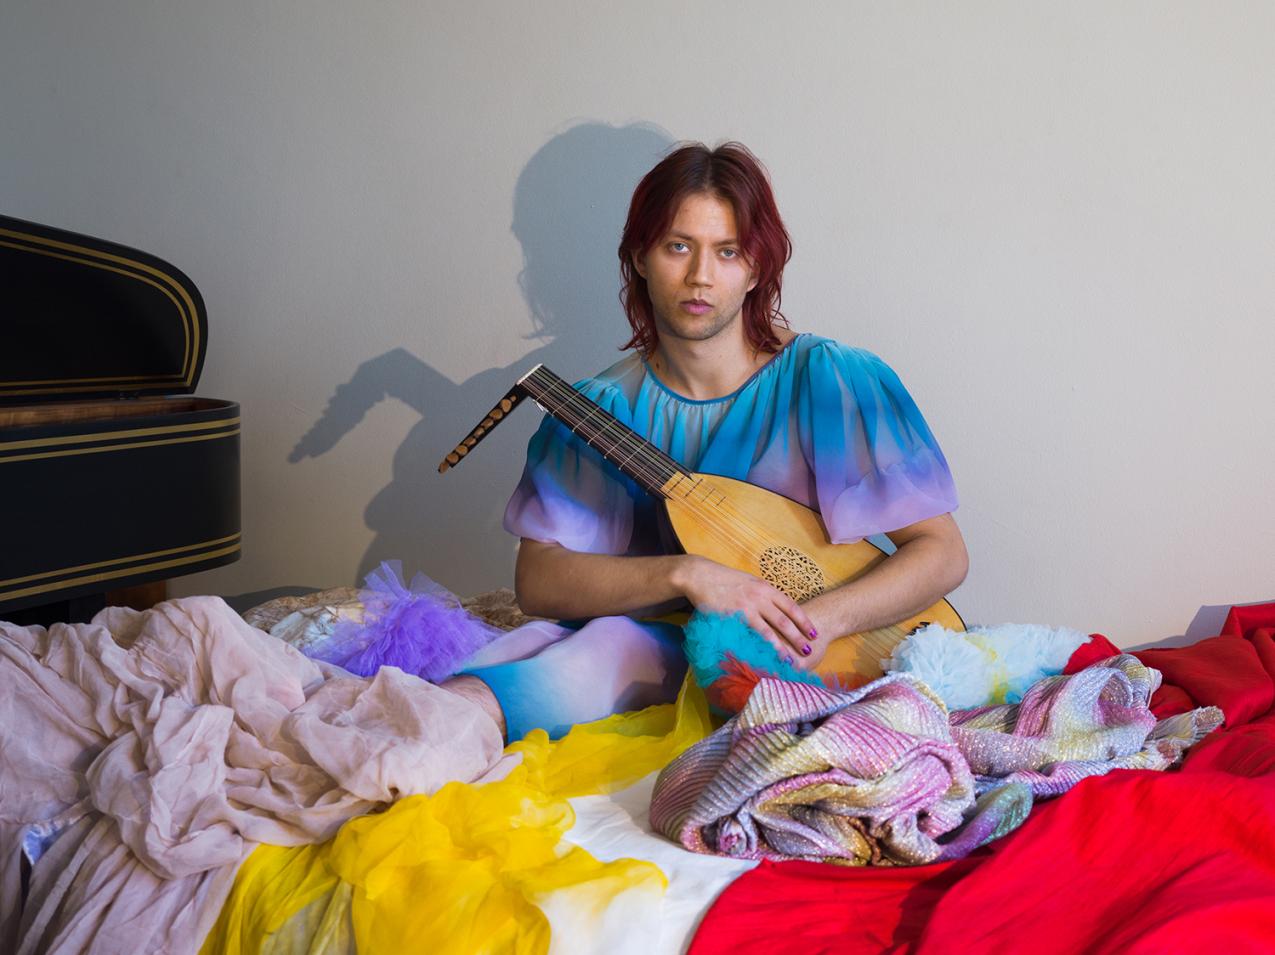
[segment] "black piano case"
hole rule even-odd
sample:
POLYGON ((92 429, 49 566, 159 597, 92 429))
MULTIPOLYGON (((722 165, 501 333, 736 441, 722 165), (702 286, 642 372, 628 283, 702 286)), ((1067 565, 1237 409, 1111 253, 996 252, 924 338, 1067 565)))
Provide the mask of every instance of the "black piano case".
POLYGON ((182 272, 155 256, 108 242, 0 215, 0 619, 13 619, 12 611, 62 602, 225 565, 240 556, 240 411, 237 403, 193 396, 206 353, 207 320, 200 292, 182 272))

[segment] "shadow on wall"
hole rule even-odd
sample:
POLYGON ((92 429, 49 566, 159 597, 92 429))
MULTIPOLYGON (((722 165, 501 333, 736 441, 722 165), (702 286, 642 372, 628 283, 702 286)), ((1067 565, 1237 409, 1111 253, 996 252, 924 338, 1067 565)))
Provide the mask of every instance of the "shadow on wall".
MULTIPOLYGON (((400 559, 408 579, 418 569, 461 596, 511 584, 515 541, 501 527, 504 507, 521 473, 527 441, 542 417, 531 403, 505 421, 455 470, 439 476, 436 466, 522 375, 540 362, 572 381, 596 372, 620 358, 617 348, 630 334, 618 301, 619 280, 616 250, 632 191, 640 177, 670 148, 671 137, 650 125, 636 124, 618 128, 596 122, 577 125, 547 142, 529 161, 515 184, 512 230, 523 248, 524 267, 518 281, 531 313, 537 347, 509 367, 487 369, 458 385, 427 361, 400 347, 362 363, 349 381, 337 387, 324 413, 289 454, 290 463, 324 455, 380 401, 394 397, 417 411, 421 418, 394 454, 392 481, 369 502, 364 519, 375 536, 360 563, 358 583, 383 560, 400 559)), ((511 316, 506 335, 518 325, 511 316)))
POLYGON ((1242 603, 1201 606, 1188 626, 1185 633, 1169 636, 1153 642, 1149 642, 1129 647, 1130 650, 1141 650, 1187 646, 1219 634, 1232 607, 1247 607, 1275 603, 1275 595, 1271 599, 1242 603))

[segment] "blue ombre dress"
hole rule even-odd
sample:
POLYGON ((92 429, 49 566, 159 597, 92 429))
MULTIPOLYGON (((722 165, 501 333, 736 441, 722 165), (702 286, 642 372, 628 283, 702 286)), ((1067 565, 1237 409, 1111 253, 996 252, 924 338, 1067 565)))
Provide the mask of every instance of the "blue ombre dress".
MULTIPOLYGON (((921 413, 895 373, 876 355, 812 334, 798 334, 730 396, 702 401, 686 398, 665 387, 637 353, 631 353, 600 374, 575 384, 577 389, 690 470, 746 480, 819 510, 833 543, 852 542, 955 510, 957 497, 948 465, 921 413)), ((558 737, 574 723, 673 699, 685 670, 678 627, 607 616, 578 626, 536 623, 507 634, 470 661, 467 671, 491 685, 505 712, 510 740, 538 726, 558 737)), ((529 444, 526 467, 505 513, 504 526, 511 534, 590 553, 635 556, 661 553, 653 499, 561 424, 547 416, 529 444)))

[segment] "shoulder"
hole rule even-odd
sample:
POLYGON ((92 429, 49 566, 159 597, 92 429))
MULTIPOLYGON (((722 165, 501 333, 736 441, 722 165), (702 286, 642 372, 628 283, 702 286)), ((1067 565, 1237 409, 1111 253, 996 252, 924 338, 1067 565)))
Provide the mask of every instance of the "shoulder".
POLYGON ((865 376, 875 378, 885 377, 892 378, 897 377, 889 365, 878 355, 866 349, 848 345, 833 339, 811 333, 805 333, 792 346, 800 349, 796 357, 801 371, 808 377, 819 379, 830 375, 840 378, 865 376))

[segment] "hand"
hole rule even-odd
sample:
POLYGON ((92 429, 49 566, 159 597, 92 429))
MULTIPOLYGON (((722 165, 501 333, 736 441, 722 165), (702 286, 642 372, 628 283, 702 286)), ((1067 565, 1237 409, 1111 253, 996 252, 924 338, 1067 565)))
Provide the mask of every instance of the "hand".
POLYGON ((750 627, 767 640, 786 661, 800 669, 810 669, 817 660, 822 658, 826 641, 818 641, 813 621, 801 606, 777 588, 755 576, 700 557, 687 557, 681 591, 697 610, 728 615, 741 612, 750 627))

